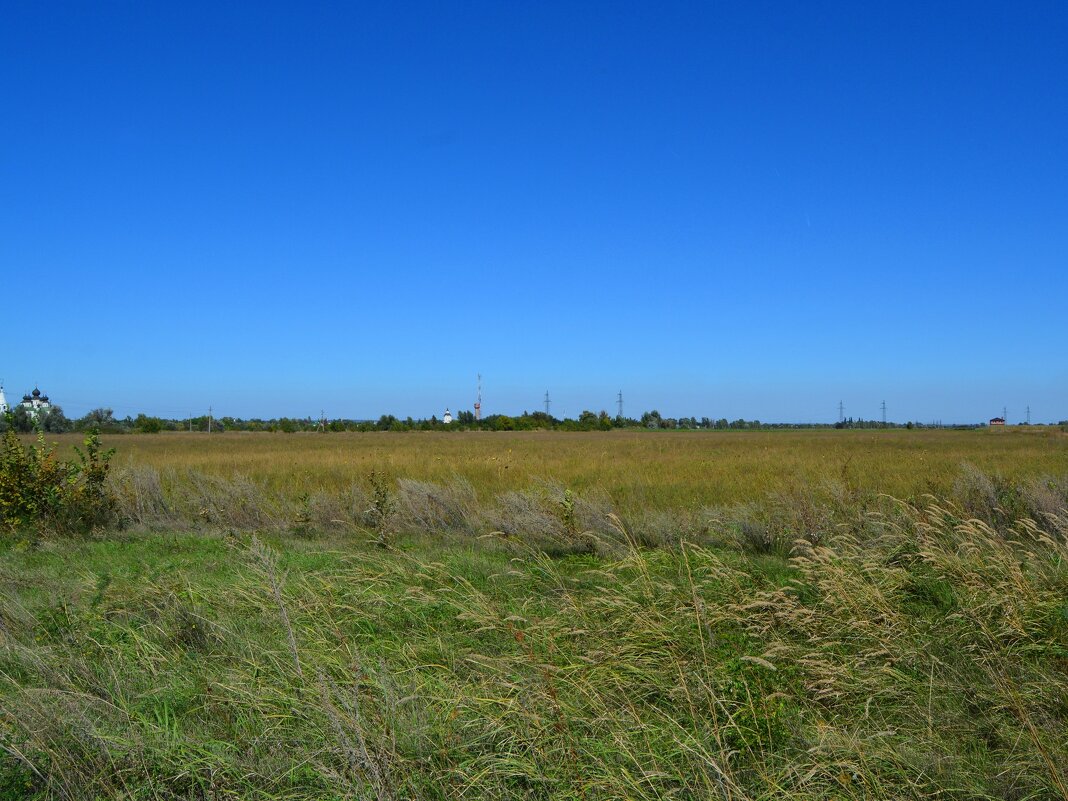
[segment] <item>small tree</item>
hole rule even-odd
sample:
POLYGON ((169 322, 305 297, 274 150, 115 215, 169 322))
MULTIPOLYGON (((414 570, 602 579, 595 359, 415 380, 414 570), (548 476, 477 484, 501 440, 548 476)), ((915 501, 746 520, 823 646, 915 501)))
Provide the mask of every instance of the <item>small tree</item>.
POLYGON ((598 418, 596 414, 589 410, 584 410, 579 414, 578 423, 581 428, 587 430, 591 430, 597 426, 598 422, 598 418))
POLYGON ((134 419, 134 426, 136 430, 142 433, 159 433, 163 428, 163 421, 157 417, 151 417, 141 413, 134 419))
POLYGON ((37 424, 40 429, 48 433, 66 433, 72 429, 72 423, 65 415, 61 407, 54 405, 42 412, 38 414, 37 424))
POLYGON ((80 431, 98 430, 104 432, 113 432, 119 430, 119 423, 114 418, 112 409, 108 408, 98 408, 90 411, 83 417, 78 419, 75 424, 75 428, 80 431))
POLYGON ((25 406, 17 405, 11 413, 9 423, 10 427, 15 431, 19 433, 29 433, 33 431, 35 426, 33 416, 25 406))

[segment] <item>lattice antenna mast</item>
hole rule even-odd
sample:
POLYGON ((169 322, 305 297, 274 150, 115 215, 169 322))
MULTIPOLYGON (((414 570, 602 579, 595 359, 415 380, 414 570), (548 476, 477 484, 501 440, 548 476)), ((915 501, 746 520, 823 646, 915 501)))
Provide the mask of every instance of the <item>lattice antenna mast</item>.
POLYGON ((475 417, 476 421, 481 421, 482 396, 481 374, 477 374, 477 397, 476 402, 474 405, 475 417))
POLYGON ((544 400, 545 412, 546 416, 550 416, 550 404, 551 404, 549 392, 547 389, 545 393, 544 400))
POLYGON ((1029 405, 1026 408, 1026 424, 1029 425, 1031 424, 1030 408, 1029 405))
POLYGON ((621 389, 618 393, 617 398, 618 418, 623 420, 623 399, 622 392, 621 389))
POLYGON ((887 424, 886 405, 885 400, 881 403, 882 417, 882 423, 885 428, 887 424))
POLYGON ((844 422, 844 405, 841 399, 838 405, 839 417, 839 422, 844 422))

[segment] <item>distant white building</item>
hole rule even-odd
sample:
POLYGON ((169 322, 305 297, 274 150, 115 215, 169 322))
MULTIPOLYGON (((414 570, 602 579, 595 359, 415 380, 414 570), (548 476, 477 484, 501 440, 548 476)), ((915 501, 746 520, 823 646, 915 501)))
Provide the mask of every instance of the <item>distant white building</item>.
POLYGON ((37 387, 31 393, 23 396, 21 406, 26 409, 30 416, 35 419, 43 412, 48 412, 52 407, 47 395, 43 395, 37 387))
MULTIPOLYGON (((448 424, 452 422, 453 418, 448 408, 447 407, 443 415, 442 421, 444 424, 448 424)), ((0 398, 2 398, 2 394, 0 394, 0 398)))
POLYGON ((2 383, 0 383, 0 414, 6 413, 9 409, 4 392, 2 383))

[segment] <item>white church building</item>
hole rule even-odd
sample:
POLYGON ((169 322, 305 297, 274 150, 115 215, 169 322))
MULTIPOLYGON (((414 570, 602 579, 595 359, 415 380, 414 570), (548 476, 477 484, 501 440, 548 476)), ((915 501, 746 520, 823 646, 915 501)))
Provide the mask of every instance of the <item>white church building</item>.
POLYGON ((0 383, 0 414, 8 413, 9 409, 4 392, 2 383, 0 383))
POLYGON ((47 395, 43 395, 37 387, 31 393, 24 395, 20 405, 26 409, 32 418, 36 419, 38 415, 44 412, 48 412, 52 407, 47 395))

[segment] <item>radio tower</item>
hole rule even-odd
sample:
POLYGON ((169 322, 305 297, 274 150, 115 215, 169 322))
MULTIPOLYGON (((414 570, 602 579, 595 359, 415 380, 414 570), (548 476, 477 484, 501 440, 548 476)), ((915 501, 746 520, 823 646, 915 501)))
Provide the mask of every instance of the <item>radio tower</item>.
POLYGON ((886 409, 886 405, 885 400, 881 403, 882 417, 882 422, 884 428, 887 424, 886 409))
POLYGON ((839 408, 839 422, 844 422, 844 406, 842 401, 840 399, 839 408))
POLYGON ((618 393, 617 398, 618 418, 622 420, 623 418, 623 398, 621 389, 618 393))
POLYGON ((1030 409, 1029 404, 1026 408, 1026 424, 1029 426, 1031 423, 1030 409))
POLYGON ((477 388, 477 399, 474 405, 475 419, 480 422, 481 418, 481 403, 482 399, 481 390, 481 374, 478 374, 477 379, 478 379, 477 388))
POLYGON ((549 392, 550 391, 546 390, 544 398, 545 412, 546 416, 550 416, 550 402, 551 404, 549 392))

